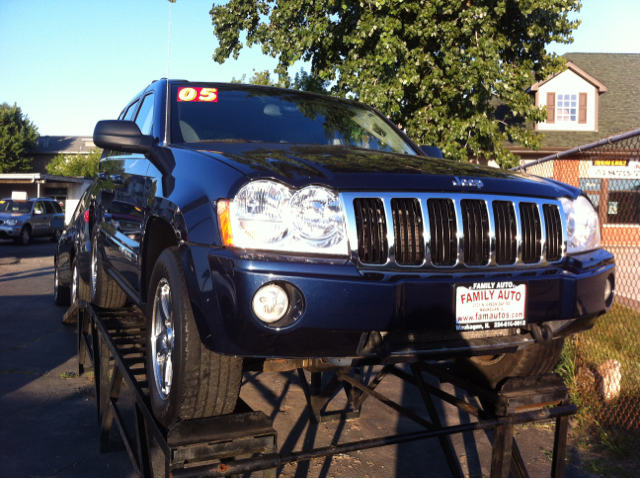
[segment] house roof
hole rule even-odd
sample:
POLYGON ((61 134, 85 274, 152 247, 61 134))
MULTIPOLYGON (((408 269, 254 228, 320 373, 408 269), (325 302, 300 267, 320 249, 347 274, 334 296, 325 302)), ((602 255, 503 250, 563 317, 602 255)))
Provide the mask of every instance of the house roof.
POLYGON ((38 139, 38 146, 29 153, 33 154, 88 154, 92 149, 96 148, 92 137, 66 136, 40 136, 38 139))
MULTIPOLYGON (((603 138, 640 127, 640 54, 596 53, 568 53, 562 56, 574 66, 602 85, 606 85, 607 91, 599 95, 599 108, 598 131, 546 131, 540 133, 544 135, 541 145, 543 149, 555 149, 562 150, 593 142, 603 138)), ((515 149, 522 148, 515 142, 510 142, 506 145, 515 149)), ((584 78, 595 86, 594 82, 584 78)), ((577 73, 574 68, 568 67, 577 73)))
POLYGON ((94 179, 78 177, 69 177, 37 173, 2 173, 0 176, 0 183, 9 181, 12 182, 21 182, 30 183, 39 182, 44 183, 48 182, 65 183, 92 183, 94 179))
MULTIPOLYGON (((607 87, 602 83, 592 76, 590 75, 574 63, 571 61, 567 61, 566 66, 568 70, 572 71, 589 83, 598 89, 601 94, 608 91, 607 87)), ((560 72, 553 75, 542 81, 538 82, 530 87, 529 92, 534 92, 539 90, 539 87, 545 84, 550 81, 555 77, 559 75, 564 72, 560 72)))

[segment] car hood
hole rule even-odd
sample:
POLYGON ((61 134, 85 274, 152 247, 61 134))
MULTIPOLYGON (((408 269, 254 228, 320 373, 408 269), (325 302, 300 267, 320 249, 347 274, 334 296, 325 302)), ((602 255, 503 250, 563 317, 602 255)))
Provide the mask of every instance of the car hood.
POLYGON ((16 218, 21 219, 22 216, 26 217, 30 214, 20 213, 19 213, 0 212, 0 219, 16 218))
POLYGON ((314 145, 309 146, 238 144, 209 144, 204 149, 202 143, 184 145, 214 158, 238 170, 251 179, 272 178, 296 187, 318 184, 344 191, 416 191, 494 193, 556 198, 564 196, 576 197, 581 193, 578 189, 561 183, 521 173, 446 160, 376 151, 351 147, 314 145), (460 186, 456 178, 482 180, 482 189, 475 186, 460 186), (225 149, 219 151, 213 148, 225 149))

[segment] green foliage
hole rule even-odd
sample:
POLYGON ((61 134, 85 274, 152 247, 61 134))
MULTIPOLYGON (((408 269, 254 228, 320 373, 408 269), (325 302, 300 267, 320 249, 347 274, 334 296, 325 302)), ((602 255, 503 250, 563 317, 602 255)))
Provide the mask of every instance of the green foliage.
POLYGON ((0 106, 0 173, 14 173, 27 171, 31 169, 30 163, 32 159, 24 156, 26 152, 35 147, 37 143, 38 131, 34 123, 28 119, 27 115, 23 114, 21 109, 15 104, 11 106, 3 102, 0 106))
POLYGON ((241 78, 237 80, 234 76, 230 83, 244 84, 261 85, 266 86, 288 88, 290 83, 288 77, 282 77, 278 81, 272 80, 271 73, 267 70, 257 72, 254 68, 253 71, 254 73, 252 77, 247 80, 246 78, 246 74, 243 74, 241 78))
POLYGON ((98 175, 100 157, 102 151, 99 149, 92 149, 86 156, 78 154, 59 155, 52 159, 50 163, 46 165, 47 172, 54 175, 73 177, 87 177, 94 178, 98 175))
POLYGON ((260 44, 264 53, 278 59, 277 74, 286 78, 290 66, 298 60, 311 61, 311 74, 321 80, 335 82, 331 92, 337 95, 354 97, 377 108, 398 124, 402 124, 418 143, 441 146, 446 157, 465 161, 470 153, 496 159, 503 168, 513 165, 518 159, 502 145, 510 137, 527 148, 538 149, 541 141, 535 132, 522 126, 526 123, 544 121, 547 112, 535 106, 525 90, 534 83, 565 69, 564 59, 546 52, 545 47, 549 42, 572 43, 571 33, 580 23, 568 19, 569 12, 580 10, 580 0, 426 0, 413 2, 398 0, 316 0, 231 0, 224 5, 214 6, 211 11, 215 34, 220 42, 213 58, 220 63, 232 56, 237 59, 243 46, 260 44), (509 111, 505 118, 496 118, 495 97, 505 103, 509 111), (246 42, 240 39, 246 32, 246 42))
POLYGON ((329 94, 330 82, 307 72, 302 67, 300 72, 296 73, 293 82, 292 88, 298 90, 325 94, 329 94))
POLYGON ((271 80, 271 73, 267 70, 260 72, 253 70, 254 74, 250 79, 246 80, 246 73, 240 79, 232 78, 231 83, 244 84, 260 85, 284 88, 288 88, 303 91, 326 94, 330 93, 329 89, 330 81, 327 81, 308 73, 301 67, 300 72, 296 73, 293 81, 288 77, 280 76, 278 81, 271 80))

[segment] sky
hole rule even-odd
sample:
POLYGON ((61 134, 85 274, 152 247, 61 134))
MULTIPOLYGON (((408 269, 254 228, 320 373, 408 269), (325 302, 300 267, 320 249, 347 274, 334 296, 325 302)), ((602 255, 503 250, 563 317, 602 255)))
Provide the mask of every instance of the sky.
MULTIPOLYGON (((209 0, 179 0, 172 6, 165 0, 0 0, 0 103, 18 104, 39 129, 40 135, 91 136, 96 121, 115 118, 128 101, 155 79, 167 77, 169 17, 171 7, 171 48, 169 77, 197 81, 228 81, 245 73, 250 77, 254 71, 273 70, 277 60, 262 54, 259 46, 243 49, 238 60, 229 59, 221 65, 213 61, 212 56, 217 45, 209 13, 213 2, 209 0)), ((636 26, 640 15, 640 0, 583 0, 582 11, 572 17, 582 20, 571 45, 551 44, 548 49, 559 54, 570 52, 597 52, 640 53, 640 29, 636 26)), ((303 64, 299 63, 289 71, 292 76, 303 64)))

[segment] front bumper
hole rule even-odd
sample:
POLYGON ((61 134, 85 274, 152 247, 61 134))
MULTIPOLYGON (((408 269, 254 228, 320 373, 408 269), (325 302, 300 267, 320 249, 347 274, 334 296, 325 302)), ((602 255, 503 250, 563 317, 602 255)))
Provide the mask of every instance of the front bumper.
POLYGON ((470 272, 450 274, 404 274, 386 275, 364 274, 347 261, 335 263, 289 261, 285 258, 184 244, 181 249, 182 260, 193 309, 203 341, 211 349, 224 354, 249 357, 305 358, 362 357, 373 353, 366 346, 370 332, 381 332, 383 337, 402 338, 396 346, 387 344, 384 355, 441 356, 471 355, 516 350, 534 341, 532 335, 514 328, 502 337, 473 338, 455 332, 454 289, 456 285, 480 281, 507 280, 527 284, 527 323, 548 323, 557 337, 591 328, 596 317, 608 310, 604 298, 605 281, 614 275, 613 255, 602 250, 568 258, 560 265, 537 270, 486 271, 481 274, 470 272), (280 328, 269 327, 258 320, 251 309, 252 297, 261 286, 273 282, 292 283, 304 296, 304 311, 294 323, 280 328), (427 338, 410 340, 422 336, 427 338))
POLYGON ((11 226, 4 225, 0 226, 0 239, 10 239, 18 237, 20 233, 22 226, 11 226))

